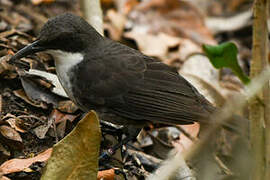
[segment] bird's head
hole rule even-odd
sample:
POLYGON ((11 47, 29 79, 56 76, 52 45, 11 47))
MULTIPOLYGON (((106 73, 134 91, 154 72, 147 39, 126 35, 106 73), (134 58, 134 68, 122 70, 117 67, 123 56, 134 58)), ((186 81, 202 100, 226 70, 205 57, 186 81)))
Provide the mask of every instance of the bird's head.
POLYGON ((80 53, 84 51, 89 45, 93 45, 99 41, 102 36, 98 34, 98 32, 82 18, 69 13, 63 14, 50 19, 45 23, 40 32, 38 36, 36 41, 25 47, 16 53, 10 60, 10 62, 14 62, 15 60, 40 51, 45 51, 54 56, 65 53, 80 53))

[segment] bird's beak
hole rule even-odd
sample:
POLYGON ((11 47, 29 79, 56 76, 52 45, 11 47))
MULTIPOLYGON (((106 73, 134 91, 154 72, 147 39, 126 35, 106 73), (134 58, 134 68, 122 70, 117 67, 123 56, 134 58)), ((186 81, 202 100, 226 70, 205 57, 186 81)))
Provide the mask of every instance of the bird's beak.
POLYGON ((40 41, 36 40, 38 41, 35 41, 29 45, 28 45, 19 51, 12 57, 10 58, 9 62, 12 63, 16 62, 16 60, 31 54, 45 50, 45 48, 39 45, 40 43, 40 41))

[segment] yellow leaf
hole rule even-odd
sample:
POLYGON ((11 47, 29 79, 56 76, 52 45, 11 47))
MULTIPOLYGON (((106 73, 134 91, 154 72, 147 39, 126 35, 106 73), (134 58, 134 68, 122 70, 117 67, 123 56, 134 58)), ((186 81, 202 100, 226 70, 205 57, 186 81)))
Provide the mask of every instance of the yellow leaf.
POLYGON ((98 165, 99 150, 100 146, 101 135, 98 118, 95 112, 91 111, 79 122, 73 131, 58 143, 54 146, 51 158, 50 158, 43 174, 40 180, 58 180, 62 179, 69 180, 82 180, 97 179, 98 165))

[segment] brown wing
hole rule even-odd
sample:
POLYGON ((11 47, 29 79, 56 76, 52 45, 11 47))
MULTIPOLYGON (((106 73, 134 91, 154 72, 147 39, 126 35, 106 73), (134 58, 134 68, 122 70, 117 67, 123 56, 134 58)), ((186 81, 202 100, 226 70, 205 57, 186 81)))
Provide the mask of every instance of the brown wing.
POLYGON ((188 82, 173 69, 162 63, 158 62, 152 62, 147 64, 147 69, 144 74, 144 80, 134 86, 123 97, 125 101, 125 105, 120 108, 111 107, 114 113, 124 116, 127 118, 132 118, 143 119, 155 122, 170 124, 188 124, 197 121, 204 121, 208 117, 210 113, 214 111, 214 107, 188 82))
POLYGON ((107 48, 100 50, 100 54, 95 53, 95 57, 90 56, 88 61, 83 66, 82 71, 78 71, 79 77, 86 77, 88 74, 88 83, 82 80, 77 82, 85 82, 82 84, 78 83, 79 91, 89 95, 87 98, 82 96, 80 100, 81 104, 88 104, 87 109, 105 108, 110 112, 124 118, 135 120, 145 120, 162 123, 171 124, 189 124, 195 121, 203 121, 215 108, 188 82, 184 78, 178 74, 176 70, 152 58, 143 55, 137 51, 120 44, 113 42, 107 48))

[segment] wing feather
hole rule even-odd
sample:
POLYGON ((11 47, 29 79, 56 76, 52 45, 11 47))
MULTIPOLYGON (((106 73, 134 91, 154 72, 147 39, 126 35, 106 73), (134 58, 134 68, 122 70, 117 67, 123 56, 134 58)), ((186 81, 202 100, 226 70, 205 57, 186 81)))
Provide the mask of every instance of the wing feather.
POLYGON ((95 57, 91 54, 87 63, 84 68, 80 69, 78 77, 91 76, 90 81, 84 84, 80 84, 81 80, 79 78, 77 85, 79 88, 78 95, 82 94, 78 102, 82 105, 87 104, 86 109, 96 109, 100 107, 107 109, 109 113, 113 113, 124 118, 138 121, 143 120, 168 124, 189 124, 198 121, 205 122, 207 118, 215 109, 191 84, 178 74, 176 70, 152 58, 146 56, 135 50, 114 42, 109 41, 108 45, 98 53, 94 53, 95 57), (91 98, 84 97, 83 94, 91 94, 91 98))

